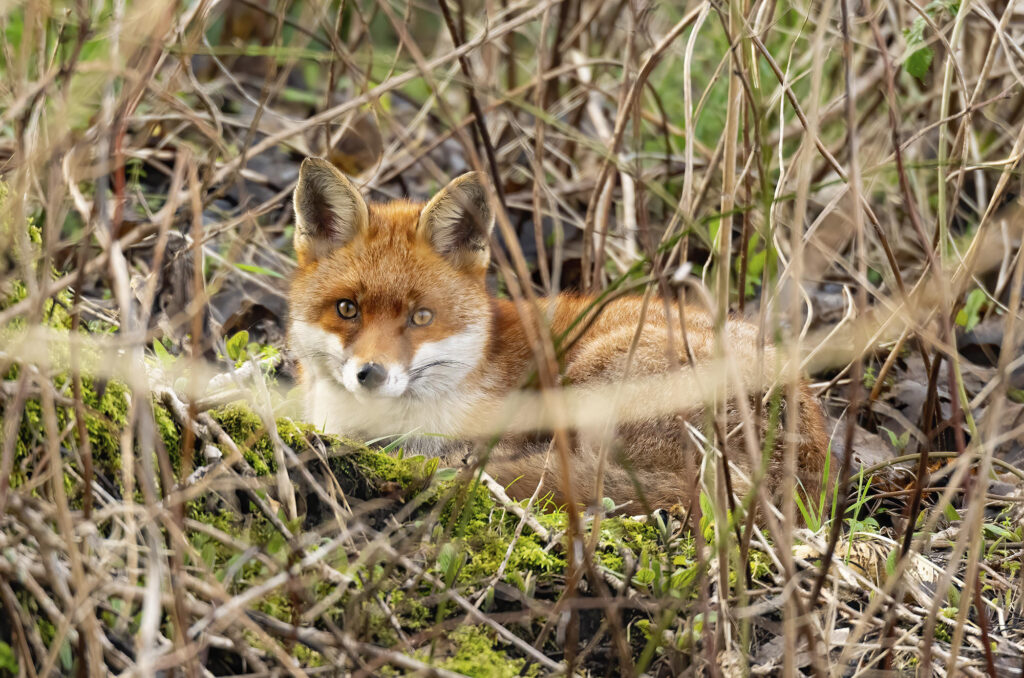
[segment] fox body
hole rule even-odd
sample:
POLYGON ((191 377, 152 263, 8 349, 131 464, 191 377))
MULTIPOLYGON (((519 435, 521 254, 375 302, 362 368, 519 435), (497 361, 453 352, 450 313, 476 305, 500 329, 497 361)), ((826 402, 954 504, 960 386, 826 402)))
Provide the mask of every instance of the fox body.
MULTIPOLYGON (((715 360, 715 330, 708 314, 697 308, 682 308, 687 333, 681 332, 679 306, 622 297, 596 311, 590 298, 565 294, 538 302, 554 337, 580 330, 563 356, 563 384, 577 391, 582 415, 593 410, 587 403, 617 401, 623 406, 577 426, 573 438, 572 477, 564 480, 540 430, 545 427, 509 405, 536 370, 530 320, 513 302, 496 299, 487 292, 488 241, 493 222, 483 186, 472 172, 455 180, 426 204, 404 201, 368 205, 349 181, 328 162, 310 157, 303 164, 295 194, 297 268, 291 284, 289 343, 300 365, 308 420, 328 432, 363 440, 402 438, 401 445, 411 452, 458 459, 473 441, 492 440, 495 433, 508 430, 491 454, 487 470, 516 497, 530 496, 540 483, 559 500, 570 483, 575 498, 585 503, 597 500, 596 473, 603 467, 601 495, 639 507, 668 507, 688 501, 702 453, 693 432, 705 423, 704 401, 697 399, 681 413, 672 403, 678 392, 679 364, 708 365, 715 360), (643 383, 641 398, 614 389, 622 380, 643 383), (609 464, 599 464, 603 445, 608 453, 609 417, 616 420, 609 464)), ((818 499, 827 446, 820 407, 803 383, 799 387, 796 445, 798 480, 807 496, 818 499)), ((776 364, 773 349, 762 345, 754 325, 730 320, 723 331, 724 344, 739 377, 753 384, 776 364)), ((742 419, 735 397, 726 409, 726 451, 745 478, 757 465, 767 425, 762 420, 753 446, 734 430, 742 419)), ((778 424, 776 447, 767 463, 765 486, 775 495, 781 486, 784 425, 778 424)), ((746 396, 752 410, 765 411, 758 405, 763 389, 746 396)), ((732 486, 741 491, 747 486, 741 477, 732 486)))

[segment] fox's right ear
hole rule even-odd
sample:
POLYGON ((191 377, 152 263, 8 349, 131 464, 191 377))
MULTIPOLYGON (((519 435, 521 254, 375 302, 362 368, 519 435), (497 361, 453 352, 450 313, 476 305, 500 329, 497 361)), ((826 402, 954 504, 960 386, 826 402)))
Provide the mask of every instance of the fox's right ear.
POLYGON ((294 192, 294 209, 296 220, 294 245, 300 265, 312 262, 347 244, 360 233, 368 229, 368 212, 365 201, 347 178, 327 160, 320 158, 308 157, 302 163, 296 188, 294 192))

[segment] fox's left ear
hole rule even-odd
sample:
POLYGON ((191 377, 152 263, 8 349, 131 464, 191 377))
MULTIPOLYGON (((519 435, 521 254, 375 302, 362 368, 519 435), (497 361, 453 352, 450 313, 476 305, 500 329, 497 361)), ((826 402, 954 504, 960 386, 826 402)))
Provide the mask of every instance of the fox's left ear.
POLYGON ((490 208, 486 190, 478 172, 469 172, 455 179, 443 189, 423 208, 419 220, 419 231, 439 254, 448 259, 456 268, 463 269, 486 268, 489 262, 489 252, 488 241, 494 225, 494 216, 490 208))

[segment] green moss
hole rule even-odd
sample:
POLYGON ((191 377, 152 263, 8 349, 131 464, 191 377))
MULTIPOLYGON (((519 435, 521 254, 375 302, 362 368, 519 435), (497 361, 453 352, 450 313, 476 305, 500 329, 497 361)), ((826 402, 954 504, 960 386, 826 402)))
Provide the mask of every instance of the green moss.
MULTIPOLYGON (((519 518, 496 504, 486 488, 474 482, 460 485, 454 482, 447 482, 436 486, 435 496, 446 500, 432 541, 440 545, 432 553, 437 572, 446 583, 473 586, 490 580, 508 557, 502 580, 525 589, 527 581, 551 580, 565 571, 565 559, 561 550, 548 548, 527 527, 518 538, 509 553, 510 540, 514 537, 519 518)), ((545 516, 544 520, 557 522, 557 518, 545 516)))
POLYGON ((391 592, 388 603, 392 611, 402 622, 403 628, 412 631, 420 630, 428 627, 432 622, 430 609, 415 599, 410 597, 403 590, 396 590, 391 592))
POLYGON ((661 556, 663 551, 659 531, 647 522, 626 518, 613 517, 601 522, 601 535, 595 555, 601 565, 612 571, 620 574, 624 572, 625 563, 623 557, 624 549, 628 549, 636 559, 648 559, 661 556))
MULTIPOLYGON (((935 627, 934 637, 938 640, 945 642, 952 642, 952 635, 950 632, 950 627, 946 624, 936 622, 935 627)), ((954 607, 944 607, 939 609, 939 615, 949 620, 955 620, 958 614, 958 608, 954 607)))
POLYGON ((283 589, 277 589, 268 592, 260 598, 256 605, 257 609, 267 615, 282 621, 289 621, 294 618, 292 605, 283 589))
MULTIPOLYGON (((207 525, 244 544, 253 544, 254 534, 249 528, 250 523, 261 521, 266 522, 260 514, 241 516, 237 513, 222 507, 207 512, 197 509, 198 501, 188 503, 188 516, 192 519, 207 525)), ((218 580, 224 582, 227 574, 227 568, 242 555, 231 546, 203 532, 191 531, 186 534, 190 544, 195 550, 204 567, 215 575, 218 580)), ((242 572, 225 584, 251 583, 252 579, 264 572, 256 567, 246 572, 242 572)), ((255 542, 261 546, 268 540, 265 535, 261 542, 255 542)), ((186 563, 190 563, 189 554, 185 553, 186 563)), ((233 586, 236 590, 244 586, 233 586)), ((268 534, 264 528, 263 535, 268 534)))
POLYGON ((454 486, 456 490, 453 497, 446 505, 442 511, 442 522, 450 526, 456 537, 467 534, 478 534, 490 527, 496 506, 490 494, 483 485, 474 481, 460 487, 454 486))
POLYGON ((189 517, 212 527, 230 536, 237 536, 241 533, 238 527, 238 517, 236 513, 225 508, 221 507, 213 511, 204 511, 194 508, 189 513, 189 517))
POLYGON ((158 435, 160 436, 166 450, 170 453, 180 451, 181 443, 181 432, 176 422, 170 412, 161 404, 154 399, 153 402, 153 413, 158 435))
POLYGON ((764 578, 771 575, 773 568, 773 564, 768 555, 761 551, 752 548, 748 553, 748 561, 751 574, 755 579, 764 578))
MULTIPOLYGON (((83 376, 81 381, 86 431, 90 440, 94 465, 97 472, 115 476, 120 468, 120 436, 127 423, 128 388, 117 382, 105 383, 101 388, 92 377, 83 376)), ((0 414, 19 417, 18 438, 15 444, 15 467, 11 476, 11 485, 17 487, 25 481, 38 457, 46 435, 41 404, 36 398, 26 401, 23 412, 9 413, 4 408, 4 403, 0 403, 0 414)), ((69 290, 64 290, 44 302, 42 324, 49 329, 68 332, 73 324, 69 313, 74 297, 69 290)), ((57 374, 53 379, 54 390, 62 398, 71 398, 74 394, 67 352, 54 349, 51 359, 57 374)), ((0 308, 6 308, 27 298, 28 289, 23 280, 9 276, 0 290, 0 308)), ((67 432, 75 445, 81 446, 74 407, 57 404, 55 408, 57 428, 67 432)), ((33 268, 37 262, 42 242, 41 232, 29 216, 22 227, 27 233, 33 268)), ((9 244, 18 242, 24 233, 14 233, 14 225, 5 220, 0 225, 0 239, 9 244)), ((0 336, 9 337, 25 329, 25 318, 16 318, 0 329, 0 336)), ((64 481, 72 500, 76 500, 81 488, 66 472, 64 481)), ((7 380, 15 380, 21 375, 20 365, 12 364, 3 376, 7 380)), ((0 218, 5 214, 4 203, 8 193, 7 187, 0 181, 0 218)), ((16 264, 22 253, 22 244, 11 248, 9 255, 16 264)), ((75 467, 76 462, 73 457, 70 465, 81 474, 82 469, 75 467)), ((57 278, 57 272, 51 268, 50 277, 57 278)), ((89 356, 82 355, 86 363, 89 356)))
MULTIPOLYGON (((286 418, 276 420, 277 432, 282 442, 298 453, 310 448, 317 439, 334 452, 329 456, 329 464, 337 479, 367 479, 379 488, 386 483, 394 483, 408 497, 422 489, 437 466, 437 460, 420 457, 401 458, 367 448, 334 436, 319 434, 313 426, 286 418)), ((247 461, 258 475, 276 472, 273 443, 261 418, 240 400, 211 412, 212 417, 238 446, 247 461)))
POLYGON ((210 413, 212 417, 238 446, 243 456, 258 476, 273 473, 276 469, 272 444, 261 418, 242 402, 230 404, 210 413))
MULTIPOLYGON (((473 534, 465 539, 468 558, 458 577, 460 582, 471 584, 485 581, 496 573, 507 555, 511 530, 490 529, 473 534)), ((510 555, 506 569, 505 580, 514 583, 520 582, 527 573, 543 576, 564 572, 565 566, 564 556, 554 550, 546 551, 534 535, 523 534, 517 540, 510 555)))
POLYGON ((519 676, 537 676, 540 668, 534 664, 527 667, 527 660, 523 658, 514 659, 508 657, 505 651, 495 649, 496 641, 493 631, 483 626, 460 626, 448 636, 455 647, 454 655, 439 663, 438 667, 468 676, 483 678, 515 678, 519 676))
POLYGON ((424 473, 427 469, 427 460, 423 457, 400 458, 388 454, 365 449, 356 455, 358 463, 378 477, 396 483, 404 489, 420 482, 423 478, 424 473))
POLYGON ((325 658, 320 653, 315 651, 300 643, 294 645, 292 654, 299 662, 302 667, 318 667, 326 665, 325 658))
MULTIPOLYGON (((82 399, 85 411, 85 427, 89 437, 95 471, 116 478, 120 469, 120 436, 127 424, 128 388, 119 382, 108 382, 100 393, 91 377, 82 377, 82 399)), ((37 399, 28 399, 21 413, 15 450, 15 468, 10 479, 13 487, 21 486, 44 444, 46 435, 41 402, 37 399)), ((75 408, 69 405, 55 405, 57 430, 67 430, 76 446, 80 445, 75 408)), ((71 380, 65 373, 54 377, 53 384, 56 392, 68 399, 73 395, 71 380)), ((66 474, 65 482, 72 500, 76 499, 81 489, 71 476, 66 474)), ((81 473, 76 458, 68 461, 69 467, 81 473)), ((0 413, 8 414, 0 405, 0 413)))
POLYGON ((568 525, 568 517, 565 512, 559 510, 539 513, 535 516, 540 524, 547 529, 553 531, 563 531, 567 529, 568 525))
MULTIPOLYGON (((564 553, 560 548, 551 548, 528 529, 524 530, 509 553, 509 543, 515 532, 519 519, 496 505, 484 487, 469 485, 443 508, 440 521, 455 540, 438 548, 434 552, 438 573, 443 577, 457 571, 453 581, 470 586, 493 577, 507 557, 504 580, 525 590, 538 582, 549 582, 564 573, 566 565, 564 553)), ((661 531, 651 523, 627 518, 612 517, 602 521, 595 557, 599 565, 614 572, 623 573, 625 566, 624 552, 631 551, 633 560, 660 563, 658 571, 670 576, 660 585, 677 589, 687 579, 684 575, 694 556, 692 539, 676 539, 670 549, 663 543, 661 531)), ((556 532, 566 529, 567 515, 561 511, 536 514, 537 520, 545 527, 556 532)), ((443 541, 443 530, 439 527, 434 539, 439 543, 443 541)))
MULTIPOLYGON (((71 328, 71 318, 67 310, 71 308, 73 296, 71 291, 64 289, 53 298, 45 300, 43 308, 43 323, 51 327, 66 329, 71 328)), ((28 288, 24 281, 16 278, 6 278, 0 286, 0 310, 5 309, 25 299, 28 295, 28 288)), ((0 242, 9 247, 8 254, 16 265, 22 254, 24 243, 18 243, 24 235, 14 232, 14 225, 3 219, 0 223, 0 242)), ((34 222, 33 216, 28 215, 23 227, 28 236, 28 248, 31 252, 30 268, 36 271, 42 247, 42 231, 34 222)), ((0 219, 6 214, 6 201, 9 191, 6 184, 0 180, 0 219)), ((9 323, 5 331, 24 329, 24 320, 19 318, 9 323)), ((57 270, 51 267, 50 276, 54 279, 59 277, 57 270)))
MULTIPOLYGON (((87 409, 85 419, 94 461, 104 471, 112 475, 121 469, 121 461, 120 457, 121 443, 120 437, 126 426, 129 401, 129 390, 123 383, 114 381, 106 383, 102 393, 98 394, 94 380, 89 377, 82 377, 82 399, 87 409)), ((72 408, 67 413, 70 418, 74 416, 72 408)))
POLYGON ((10 645, 0 640, 0 676, 5 677, 18 675, 18 671, 19 667, 16 654, 10 645))

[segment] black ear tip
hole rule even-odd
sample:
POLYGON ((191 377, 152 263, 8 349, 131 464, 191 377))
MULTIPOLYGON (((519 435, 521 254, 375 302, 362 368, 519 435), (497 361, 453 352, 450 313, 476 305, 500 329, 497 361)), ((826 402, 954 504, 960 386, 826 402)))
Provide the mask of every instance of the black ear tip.
POLYGON ((304 159, 300 166, 300 176, 313 171, 332 171, 337 172, 336 168, 327 160, 325 158, 310 156, 304 159))
POLYGON ((484 189, 486 182, 486 176, 484 173, 476 171, 469 171, 460 176, 456 181, 463 186, 473 186, 478 187, 482 190, 484 189))
POLYGON ((489 214, 490 208, 487 197, 488 192, 484 173, 472 171, 462 175, 453 181, 451 194, 458 200, 468 202, 462 207, 468 207, 489 214))

